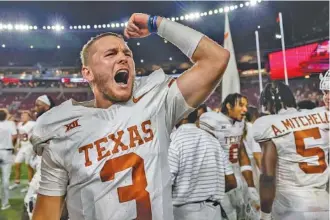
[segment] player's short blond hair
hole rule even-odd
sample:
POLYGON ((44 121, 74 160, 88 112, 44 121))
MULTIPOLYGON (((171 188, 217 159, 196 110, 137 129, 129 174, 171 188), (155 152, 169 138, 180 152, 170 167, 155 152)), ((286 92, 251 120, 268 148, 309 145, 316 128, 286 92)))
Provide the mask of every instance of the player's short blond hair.
POLYGON ((123 36, 119 34, 111 32, 105 32, 107 33, 103 33, 91 38, 82 48, 81 52, 80 53, 80 57, 82 65, 84 66, 88 65, 89 54, 91 46, 98 40, 104 37, 110 36, 114 36, 123 39, 123 36))

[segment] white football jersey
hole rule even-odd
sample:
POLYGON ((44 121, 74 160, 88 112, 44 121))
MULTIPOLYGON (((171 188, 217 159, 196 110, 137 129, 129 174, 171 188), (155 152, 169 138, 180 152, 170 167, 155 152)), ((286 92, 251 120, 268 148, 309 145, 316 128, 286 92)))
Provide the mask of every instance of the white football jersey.
POLYGON ((0 121, 0 150, 3 149, 13 149, 12 136, 17 134, 16 126, 14 122, 12 121, 0 121))
POLYGON ((132 99, 128 102, 115 104, 107 109, 94 108, 76 104, 69 100, 47 112, 38 119, 33 138, 36 145, 49 140, 49 144, 44 150, 42 155, 41 178, 39 190, 40 194, 51 196, 62 196, 66 194, 68 211, 71 220, 122 220, 126 219, 161 220, 173 220, 173 213, 171 199, 171 179, 167 157, 171 132, 174 126, 185 114, 193 109, 187 105, 173 78, 166 76, 162 70, 158 70, 147 77, 136 79, 132 99))
POLYGON ((215 129, 219 131, 221 135, 217 135, 221 145, 226 153, 229 160, 233 167, 237 169, 239 166, 238 157, 238 153, 244 130, 244 121, 234 121, 226 115, 221 112, 219 113, 218 114, 218 118, 221 122, 221 127, 215 129))
POLYGON ((21 146, 31 145, 30 138, 32 134, 33 128, 35 125, 35 121, 29 121, 24 124, 21 122, 19 123, 17 127, 18 131, 18 136, 21 146))
POLYGON ((252 158, 253 160, 253 153, 257 152, 261 152, 261 149, 259 143, 258 143, 254 140, 252 130, 253 124, 249 122, 246 122, 245 127, 247 134, 245 138, 243 140, 246 150, 247 153, 251 161, 252 158))
POLYGON ((328 171, 329 139, 329 112, 324 108, 318 108, 307 111, 299 111, 293 108, 289 108, 286 110, 282 110, 276 115, 270 115, 259 118, 253 125, 253 134, 256 141, 260 142, 272 140, 276 147, 278 157, 276 178, 277 180, 277 187, 280 189, 318 188, 323 189, 329 180, 328 171))

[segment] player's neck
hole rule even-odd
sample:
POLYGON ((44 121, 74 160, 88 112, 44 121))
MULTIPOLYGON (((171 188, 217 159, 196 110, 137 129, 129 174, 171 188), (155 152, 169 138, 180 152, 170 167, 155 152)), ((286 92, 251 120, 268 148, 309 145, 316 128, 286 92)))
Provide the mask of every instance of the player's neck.
POLYGON ((113 102, 105 98, 101 92, 97 89, 95 88, 93 91, 95 98, 94 106, 97 108, 107 109, 108 108, 115 103, 113 103, 113 102))
POLYGON ((95 96, 95 102, 94 104, 96 108, 99 108, 106 109, 113 105, 114 103, 108 100, 103 98, 104 97, 99 97, 95 96))

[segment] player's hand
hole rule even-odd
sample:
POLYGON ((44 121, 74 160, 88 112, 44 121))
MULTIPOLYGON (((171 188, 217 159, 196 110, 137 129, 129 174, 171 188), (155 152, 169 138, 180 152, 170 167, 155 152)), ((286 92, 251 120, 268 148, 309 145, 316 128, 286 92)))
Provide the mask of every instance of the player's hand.
MULTIPOLYGON (((150 35, 150 33, 148 29, 148 25, 149 15, 147 14, 139 13, 135 13, 133 14, 132 14, 128 22, 127 26, 124 31, 124 33, 125 37, 130 38, 141 38, 146 37, 150 35)), ((160 19, 158 16, 157 23, 158 24, 160 23, 160 19)))
POLYGON ((249 199, 251 199, 252 203, 252 204, 256 210, 260 210, 260 201, 258 192, 257 192, 256 188, 252 187, 249 187, 248 189, 249 199))

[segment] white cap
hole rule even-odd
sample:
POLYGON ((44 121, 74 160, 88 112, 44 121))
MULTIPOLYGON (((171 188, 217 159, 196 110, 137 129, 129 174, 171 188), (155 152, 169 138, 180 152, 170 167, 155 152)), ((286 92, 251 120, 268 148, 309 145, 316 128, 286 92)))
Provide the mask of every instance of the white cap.
POLYGON ((319 79, 320 77, 320 84, 319 86, 320 90, 330 90, 330 70, 328 70, 324 75, 320 74, 319 79))
POLYGON ((37 100, 38 100, 49 106, 51 105, 50 101, 46 95, 43 95, 37 98, 37 100))

